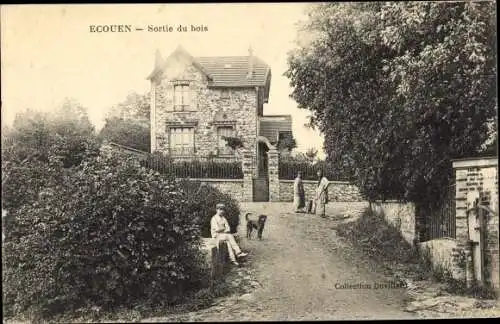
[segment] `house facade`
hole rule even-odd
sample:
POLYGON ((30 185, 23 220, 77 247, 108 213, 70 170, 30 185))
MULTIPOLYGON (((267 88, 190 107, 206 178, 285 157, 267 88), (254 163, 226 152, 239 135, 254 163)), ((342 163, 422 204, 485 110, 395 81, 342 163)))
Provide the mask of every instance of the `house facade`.
POLYGON ((243 160, 242 156, 227 146, 224 136, 239 138, 243 144, 242 151, 246 152, 247 157, 251 156, 251 165, 246 167, 251 170, 253 179, 268 179, 268 150, 275 150, 278 139, 286 133, 291 133, 291 119, 290 115, 276 116, 264 116, 263 111, 264 104, 268 103, 271 78, 271 69, 266 63, 254 55, 250 49, 247 56, 193 57, 181 46, 164 59, 157 50, 154 69, 147 78, 151 83, 151 152, 160 151, 180 160, 204 159, 209 158, 219 160, 243 160))

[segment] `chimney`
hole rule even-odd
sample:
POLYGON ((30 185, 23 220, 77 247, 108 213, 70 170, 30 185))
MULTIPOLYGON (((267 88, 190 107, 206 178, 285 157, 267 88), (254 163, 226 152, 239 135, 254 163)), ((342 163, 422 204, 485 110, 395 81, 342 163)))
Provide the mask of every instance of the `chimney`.
POLYGON ((247 78, 252 78, 253 74, 254 63, 253 60, 253 50, 250 46, 248 50, 249 55, 248 66, 248 71, 247 78))

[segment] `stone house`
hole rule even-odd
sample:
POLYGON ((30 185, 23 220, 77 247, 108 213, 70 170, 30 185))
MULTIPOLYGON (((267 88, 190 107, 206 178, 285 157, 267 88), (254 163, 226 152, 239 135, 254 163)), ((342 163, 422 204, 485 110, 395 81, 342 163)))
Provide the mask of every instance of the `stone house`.
POLYGON ((218 161, 242 161, 245 174, 252 178, 254 191, 269 195, 269 164, 277 165, 278 155, 276 151, 276 145, 280 137, 291 134, 291 115, 264 116, 264 104, 268 103, 271 80, 271 68, 262 60, 253 54, 250 48, 247 56, 194 57, 180 46, 166 58, 162 58, 160 51, 156 52, 154 69, 147 78, 151 84, 151 152, 161 151, 178 160, 203 160, 209 157, 218 161), (238 137, 243 143, 242 151, 236 152, 227 146, 224 137, 238 137))

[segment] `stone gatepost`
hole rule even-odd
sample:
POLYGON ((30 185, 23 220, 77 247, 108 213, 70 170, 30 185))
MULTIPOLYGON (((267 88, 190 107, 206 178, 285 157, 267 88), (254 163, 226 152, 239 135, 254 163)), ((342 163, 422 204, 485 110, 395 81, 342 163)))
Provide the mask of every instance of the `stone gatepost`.
POLYGON ((469 287, 474 279, 473 268, 472 261, 473 257, 469 242, 469 231, 467 217, 468 217, 467 210, 473 207, 473 201, 481 192, 482 199, 481 204, 487 206, 492 209, 486 222, 485 231, 486 242, 485 247, 485 257, 486 283, 499 292, 500 284, 499 276, 500 272, 499 259, 499 227, 498 204, 498 157, 486 158, 465 159, 453 161, 453 167, 455 171, 456 193, 455 197, 456 203, 456 238, 458 241, 458 251, 455 251, 457 265, 461 265, 463 272, 462 278, 466 280, 469 287), (462 259, 465 254, 465 260, 462 259), (462 257, 458 258, 461 253, 462 257))
POLYGON ((279 151, 275 148, 270 148, 268 152, 267 151, 268 157, 268 170, 269 192, 269 201, 272 202, 276 201, 280 201, 280 193, 279 170, 279 151))
POLYGON ((249 150, 242 152, 242 160, 243 182, 243 187, 242 202, 253 202, 253 185, 254 163, 254 157, 251 150, 249 150))

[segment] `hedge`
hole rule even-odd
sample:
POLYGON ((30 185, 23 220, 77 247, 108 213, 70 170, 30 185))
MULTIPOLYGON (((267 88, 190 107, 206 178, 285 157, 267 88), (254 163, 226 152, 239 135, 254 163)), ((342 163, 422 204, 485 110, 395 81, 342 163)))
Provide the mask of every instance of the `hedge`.
POLYGON ((215 215, 217 203, 224 203, 226 206, 226 216, 232 233, 236 233, 239 223, 240 209, 239 202, 227 194, 220 191, 216 188, 202 182, 198 181, 183 180, 180 185, 188 195, 187 205, 191 213, 196 214, 200 217, 201 235, 206 238, 210 237, 210 219, 215 215))
POLYGON ((198 207, 202 213, 190 206, 191 199, 180 187, 180 183, 148 169, 135 166, 132 161, 121 155, 112 155, 89 159, 73 169, 65 169, 52 165, 63 176, 53 179, 40 191, 36 200, 8 211, 12 218, 8 224, 4 224, 6 237, 3 246, 3 286, 4 316, 11 316, 33 311, 44 316, 89 307, 97 307, 101 309, 136 305, 142 303, 155 304, 176 303, 188 292, 201 287, 207 274, 200 248, 200 225, 208 209, 200 200, 198 207))

